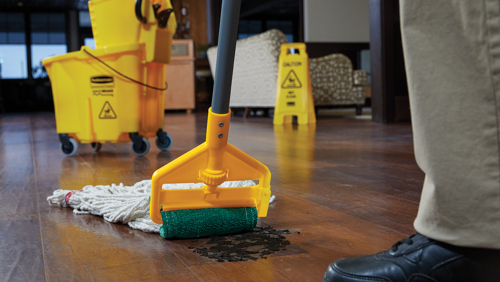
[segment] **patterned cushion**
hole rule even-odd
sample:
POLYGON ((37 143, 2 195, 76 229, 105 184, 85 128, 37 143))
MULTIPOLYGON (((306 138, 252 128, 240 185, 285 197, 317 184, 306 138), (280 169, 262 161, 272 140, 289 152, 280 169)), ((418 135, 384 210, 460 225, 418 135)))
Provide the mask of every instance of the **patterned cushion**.
MULTIPOLYGON (((237 41, 230 103, 230 107, 274 107, 275 105, 279 53, 281 44, 288 43, 285 35, 277 29, 273 29, 260 34, 237 41)), ((366 83, 366 72, 358 70, 354 71, 350 59, 342 54, 332 54, 324 57, 309 59, 314 101, 315 105, 338 105, 365 104, 365 93, 363 87, 366 83)), ((207 53, 212 73, 216 74, 217 46, 208 49, 207 53)))

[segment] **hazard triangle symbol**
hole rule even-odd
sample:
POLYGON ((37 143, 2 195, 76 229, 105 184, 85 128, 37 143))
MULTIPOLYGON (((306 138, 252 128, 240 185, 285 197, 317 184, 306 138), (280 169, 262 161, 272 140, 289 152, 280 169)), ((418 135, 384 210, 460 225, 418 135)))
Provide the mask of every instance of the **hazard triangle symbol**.
POLYGON ((283 80, 282 88, 301 88, 302 86, 302 85, 296 74, 292 69, 287 75, 284 81, 283 80))
POLYGON ((100 112, 99 117, 101 119, 114 119, 117 117, 109 102, 107 100, 100 112))

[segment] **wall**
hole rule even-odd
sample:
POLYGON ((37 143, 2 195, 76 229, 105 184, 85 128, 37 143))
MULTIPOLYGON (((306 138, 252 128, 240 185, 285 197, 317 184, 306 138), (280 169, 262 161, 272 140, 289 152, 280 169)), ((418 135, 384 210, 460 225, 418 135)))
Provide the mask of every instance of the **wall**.
POLYGON ((358 42, 369 42, 369 0, 304 0, 304 36, 305 42, 349 42, 353 43, 358 42))

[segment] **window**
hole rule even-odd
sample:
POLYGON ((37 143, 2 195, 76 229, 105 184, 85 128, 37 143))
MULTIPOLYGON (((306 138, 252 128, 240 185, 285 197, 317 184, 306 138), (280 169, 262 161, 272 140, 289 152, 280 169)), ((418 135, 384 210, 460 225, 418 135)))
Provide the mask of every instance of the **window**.
POLYGON ((83 45, 88 46, 92 49, 96 49, 95 42, 95 41, 93 37, 91 26, 91 20, 90 15, 88 11, 80 11, 79 14, 79 20, 80 32, 81 36, 83 39, 83 45))
POLYGON ((43 78, 47 76, 43 69, 41 61, 48 57, 67 53, 65 25, 65 15, 62 13, 31 13, 31 65, 33 78, 43 78))
POLYGON ((67 53, 67 46, 64 44, 37 44, 31 46, 32 70, 32 74, 35 79, 39 78, 43 78, 48 77, 46 73, 43 69, 42 60, 50 57, 58 55, 67 53))
POLYGON ((369 49, 367 50, 362 50, 360 53, 360 61, 361 69, 363 70, 367 73, 368 77, 368 84, 371 84, 371 68, 370 55, 370 51, 369 49))
POLYGON ((91 21, 89 11, 79 11, 79 23, 80 27, 91 27, 91 21))
POLYGON ((95 42, 94 38, 85 38, 84 40, 84 44, 85 46, 89 46, 91 49, 95 49, 96 48, 95 43, 95 42))
POLYGON ((24 14, 20 13, 0 13, 0 78, 5 79, 25 79, 28 77, 27 62, 27 49, 25 43, 25 27, 24 14))

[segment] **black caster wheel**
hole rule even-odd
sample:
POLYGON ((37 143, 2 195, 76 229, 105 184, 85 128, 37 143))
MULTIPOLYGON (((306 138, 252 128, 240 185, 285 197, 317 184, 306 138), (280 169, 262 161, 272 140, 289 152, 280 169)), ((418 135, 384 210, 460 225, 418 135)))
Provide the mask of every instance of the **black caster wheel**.
POLYGON ((164 135, 167 137, 163 138, 157 137, 156 140, 156 145, 160 150, 165 151, 169 149, 172 145, 173 141, 171 136, 167 134, 164 135))
POLYGON ((95 142, 91 143, 92 150, 95 152, 99 152, 102 146, 102 144, 98 142, 95 142))
POLYGON ((148 153, 149 149, 150 149, 150 145, 147 139, 143 137, 142 138, 142 143, 141 141, 140 145, 135 145, 135 144, 133 141, 131 146, 133 153, 139 156, 142 156, 148 153))
POLYGON ((78 143, 72 138, 70 138, 68 139, 69 143, 68 145, 63 145, 63 143, 60 144, 60 148, 63 153, 67 156, 73 156, 76 152, 78 148, 78 143))

